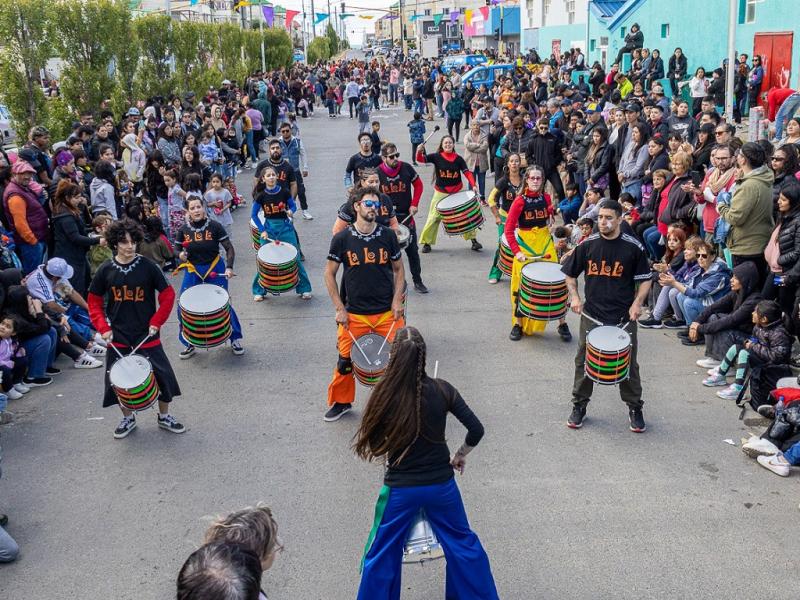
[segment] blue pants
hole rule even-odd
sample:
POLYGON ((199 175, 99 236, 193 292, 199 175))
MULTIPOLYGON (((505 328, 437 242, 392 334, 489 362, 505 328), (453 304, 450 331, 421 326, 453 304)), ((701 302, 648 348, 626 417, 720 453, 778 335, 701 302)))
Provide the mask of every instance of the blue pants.
POLYGON ((634 199, 634 204, 641 204, 641 198, 642 180, 637 181, 633 182, 623 185, 621 191, 631 194, 634 199))
POLYGON ((19 548, 15 540, 0 526, 0 563, 7 563, 15 561, 19 554, 19 548))
POLYGON ((706 308, 701 300, 687 297, 683 294, 678 294, 677 301, 683 315, 684 321, 688 324, 695 322, 700 314, 706 308))
MULTIPOLYGON (((213 272, 220 275, 213 277, 209 276, 204 280, 196 273, 185 271, 184 276, 179 295, 189 288, 204 283, 220 286, 227 291, 228 289, 228 280, 224 277, 225 267, 224 261, 220 259, 214 267, 213 272)), ((234 341, 242 338, 242 330, 236 314, 232 306, 230 308, 232 333, 229 340, 234 341)), ((208 273, 210 265, 194 265, 195 269, 204 276, 208 273)), ((190 345, 183 336, 182 332, 179 327, 179 340, 184 346, 189 347, 190 345)))
POLYGON ((374 538, 365 555, 357 600, 399 600, 401 593, 401 579, 403 547, 410 527, 420 508, 424 509, 433 530, 444 550, 446 561, 446 600, 494 600, 498 597, 488 558, 477 536, 470 528, 458 487, 454 477, 445 483, 426 486, 395 488, 383 487, 382 498, 388 495, 385 502, 379 501, 376 511, 374 538))
POLYGON ((22 271, 25 276, 34 270, 40 265, 44 263, 44 256, 46 248, 45 242, 39 242, 35 244, 28 244, 24 242, 20 242, 17 246, 19 250, 20 260, 22 264, 22 271))
POLYGON ((254 162, 258 160, 258 155, 256 146, 254 140, 254 132, 251 128, 251 130, 245 133, 245 139, 248 150, 250 160, 254 162))
POLYGON ((57 333, 55 329, 51 327, 48 333, 37 336, 24 341, 21 345, 25 349, 28 360, 28 377, 33 378, 45 377, 45 369, 53 364, 56 356, 57 342, 57 333))
POLYGON ((94 330, 91 325, 91 322, 87 311, 75 304, 70 304, 67 308, 66 316, 71 329, 87 340, 91 341, 94 337, 94 330))
POLYGON ((800 465, 800 442, 796 443, 783 453, 787 461, 793 465, 796 466, 800 465))
POLYGON ((657 226, 653 226, 645 230, 643 237, 644 244, 650 256, 653 260, 659 260, 663 255, 665 248, 664 246, 660 244, 661 235, 658 230, 657 226))
POLYGON ((477 164, 473 171, 478 187, 479 194, 482 200, 486 198, 485 189, 486 185, 486 171, 480 171, 479 166, 478 168, 477 164))
MULTIPOLYGON (((299 242, 293 225, 290 220, 268 219, 264 219, 265 231, 270 239, 287 243, 292 245, 300 252, 299 242)), ((295 291, 298 295, 312 290, 310 282, 303 265, 298 256, 299 274, 299 281, 295 291)), ((256 273, 253 281, 252 288, 253 294, 257 296, 263 296, 267 294, 266 290, 258 282, 258 273, 256 273)))

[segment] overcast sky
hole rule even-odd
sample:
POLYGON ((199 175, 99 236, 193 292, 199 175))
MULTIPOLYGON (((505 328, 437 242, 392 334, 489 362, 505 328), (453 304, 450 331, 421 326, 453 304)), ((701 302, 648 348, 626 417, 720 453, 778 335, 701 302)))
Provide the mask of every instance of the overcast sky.
MULTIPOLYGON (((357 16, 346 19, 347 31, 347 36, 351 44, 361 44, 363 39, 363 31, 373 32, 375 20, 386 13, 379 11, 371 12, 357 9, 374 8, 387 9, 395 0, 345 0, 346 12, 374 16, 373 20, 362 19, 357 16)), ((312 12, 310 0, 272 0, 276 3, 289 9, 302 10, 303 2, 309 19, 312 12)), ((314 0, 314 12, 321 13, 328 12, 328 0, 314 0)), ((342 0, 330 2, 330 10, 332 15, 335 6, 338 12, 342 0)), ((323 23, 318 27, 318 32, 322 32, 323 23)))

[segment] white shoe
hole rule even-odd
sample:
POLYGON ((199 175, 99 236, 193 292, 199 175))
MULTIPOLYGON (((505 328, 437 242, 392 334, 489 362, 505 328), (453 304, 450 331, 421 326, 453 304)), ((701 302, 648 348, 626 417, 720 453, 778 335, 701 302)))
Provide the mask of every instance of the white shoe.
POLYGON ((30 392, 31 388, 28 386, 22 383, 18 383, 13 386, 13 389, 23 394, 30 392))
POLYGON ((107 341, 103 338, 101 334, 97 333, 96 333, 93 340, 95 344, 99 345, 104 348, 108 345, 107 341))
POLYGON ((706 357, 696 361, 696 365, 700 367, 709 369, 711 368, 718 367, 721 363, 721 361, 717 361, 711 357, 706 357))
POLYGON ((22 393, 17 390, 13 387, 6 393, 8 399, 12 400, 16 400, 22 397, 23 395, 22 393))
POLYGON ((88 353, 93 356, 106 356, 107 348, 98 344, 94 344, 90 349, 88 353))
POLYGON ((266 296, 264 295, 254 295, 253 299, 255 303, 256 302, 261 302, 265 300, 266 296))
POLYGON ((313 220, 314 218, 312 214, 307 210, 302 210, 302 215, 304 220, 313 220))
POLYGON ((85 351, 74 363, 74 367, 77 369, 88 369, 101 367, 102 363, 87 353, 85 351))
POLYGON ((770 441, 761 438, 757 436, 751 436, 742 446, 742 451, 752 458, 756 458, 759 456, 771 456, 780 453, 780 449, 770 441))
POLYGON ((490 278, 488 281, 488 283, 493 285, 498 283, 498 279, 496 278, 490 278))
MULTIPOLYGON (((707 374, 710 376, 715 376, 719 374, 719 366, 717 366, 710 369, 708 369, 707 374)), ((726 377, 730 375, 730 371, 729 373, 726 373, 726 377)))
POLYGON ((757 460, 759 464, 776 474, 782 477, 789 477, 791 466, 781 453, 770 456, 758 456, 757 460))
POLYGON ((312 293, 310 292, 303 292, 300 297, 304 300, 308 300, 312 298, 312 293))

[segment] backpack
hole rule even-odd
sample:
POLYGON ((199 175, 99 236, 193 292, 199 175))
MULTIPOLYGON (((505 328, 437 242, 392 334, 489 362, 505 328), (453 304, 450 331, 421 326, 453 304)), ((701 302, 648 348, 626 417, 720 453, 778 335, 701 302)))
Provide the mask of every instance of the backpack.
POLYGON ((800 437, 800 390, 795 388, 781 388, 771 391, 770 396, 776 404, 776 415, 769 427, 761 437, 770 441, 783 450, 797 442, 800 437))

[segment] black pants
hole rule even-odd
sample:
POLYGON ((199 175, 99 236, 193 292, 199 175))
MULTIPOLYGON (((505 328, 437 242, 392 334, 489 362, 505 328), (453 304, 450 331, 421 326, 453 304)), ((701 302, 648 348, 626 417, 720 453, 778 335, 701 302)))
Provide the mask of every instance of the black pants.
POLYGON ((455 127, 455 133, 454 138, 456 142, 459 140, 459 135, 461 123, 461 116, 457 120, 447 116, 447 127, 449 135, 453 136, 453 130, 455 127))
POLYGON ((470 108, 466 108, 463 113, 465 120, 465 131, 469 129, 470 120, 471 116, 471 110, 470 108))
POLYGON ((632 46, 626 45, 619 49, 615 62, 619 65, 620 72, 622 72, 622 62, 623 54, 628 53, 632 53, 636 46, 632 46))
MULTIPOLYGON (((405 250, 408 259, 409 267, 412 277, 413 283, 421 283, 421 265, 418 248, 417 237, 418 237, 415 224, 412 218, 404 223, 410 230, 410 234, 409 243, 405 250)), ((396 217, 401 223, 409 215, 397 212, 396 217)))
POLYGON ((21 356, 23 357, 14 357, 13 362, 13 367, 0 366, 0 372, 2 372, 2 392, 8 392, 14 384, 20 383, 27 369, 27 357, 21 356))
POLYGON ((357 105, 360 101, 358 97, 348 97, 348 103, 350 114, 350 118, 353 118, 354 114, 353 110, 357 105))
POLYGON ((297 194, 302 210, 308 210, 308 205, 306 195, 306 189, 304 183, 302 172, 299 170, 295 170, 295 174, 297 185, 297 194))
POLYGON ((412 147, 412 164, 416 165, 418 164, 416 159, 417 151, 417 150, 420 145, 420 143, 413 142, 411 143, 412 147))
POLYGON ((565 193, 562 181, 558 172, 557 168, 554 168, 545 173, 545 177, 546 181, 550 182, 554 189, 558 200, 565 198, 565 193))

